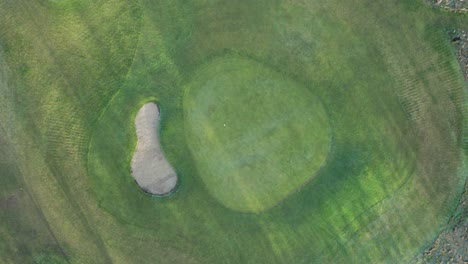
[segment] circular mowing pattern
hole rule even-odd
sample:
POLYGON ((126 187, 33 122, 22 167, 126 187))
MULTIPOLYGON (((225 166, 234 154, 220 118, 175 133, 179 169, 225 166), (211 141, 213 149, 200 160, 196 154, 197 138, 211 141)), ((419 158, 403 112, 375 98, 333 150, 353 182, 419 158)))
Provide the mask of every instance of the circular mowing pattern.
POLYGON ((247 212, 259 212, 272 207, 312 179, 325 162, 330 146, 330 129, 327 115, 319 99, 304 87, 274 71, 254 62, 237 58, 224 58, 212 62, 201 69, 190 83, 184 101, 188 142, 203 181, 209 191, 216 199, 227 207, 235 210, 247 212))

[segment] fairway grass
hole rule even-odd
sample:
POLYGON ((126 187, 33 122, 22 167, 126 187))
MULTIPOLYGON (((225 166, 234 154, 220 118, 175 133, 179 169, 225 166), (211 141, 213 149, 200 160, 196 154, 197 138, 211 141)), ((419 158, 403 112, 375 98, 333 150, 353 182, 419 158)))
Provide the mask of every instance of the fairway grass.
POLYGON ((316 174, 325 161, 330 148, 330 130, 327 115, 320 101, 307 89, 271 70, 267 69, 260 64, 244 59, 228 57, 210 62, 194 74, 194 80, 190 81, 184 99, 187 133, 187 140, 195 160, 199 173, 210 193, 228 208, 248 212, 260 212, 276 204, 311 180, 316 174))
POLYGON ((0 163, 0 173, 5 186, 0 186, 0 232, 9 242, 0 241, 0 262, 33 262, 35 256, 45 259, 58 259, 74 263, 299 263, 408 263, 444 229, 455 208, 467 177, 466 86, 445 30, 466 26, 467 14, 452 15, 429 8, 421 1, 406 0, 294 1, 143 0, 51 1, 0 1, 0 44, 4 57, 1 67, 8 68, 8 82, 1 80, 0 113, 2 136, 15 155, 0 163), (161 197, 142 192, 131 175, 131 161, 137 145, 136 116, 141 106, 151 102, 158 103, 161 115, 159 138, 165 156, 178 176, 177 191, 161 197), (262 156, 260 162, 248 170, 240 165, 247 154, 262 156), (29 243, 20 245, 9 238, 36 237, 29 243), (17 186, 23 186, 31 196, 21 195, 17 186), (251 186, 248 192, 238 192, 244 183, 251 186), (13 207, 14 196, 24 207, 13 207), (34 224, 35 215, 41 215, 41 224, 34 224), (48 240, 52 246, 50 250, 42 249, 48 240), (269 89, 282 95, 261 93, 269 89), (24 219, 15 224, 16 214, 24 219), (211 127, 212 137, 204 131, 211 127))

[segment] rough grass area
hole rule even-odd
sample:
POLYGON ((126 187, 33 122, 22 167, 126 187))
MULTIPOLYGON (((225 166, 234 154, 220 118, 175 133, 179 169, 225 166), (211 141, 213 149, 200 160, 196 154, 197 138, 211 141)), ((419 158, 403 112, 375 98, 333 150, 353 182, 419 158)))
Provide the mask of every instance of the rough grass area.
MULTIPOLYGON (((442 231, 432 245, 431 245, 416 258, 414 262, 421 263, 463 263, 468 262, 468 181, 466 181, 464 191, 457 208, 450 220, 446 225, 446 229, 442 231)), ((465 81, 468 81, 468 34, 463 30, 453 30, 450 35, 452 42, 456 49, 457 58, 465 77, 465 81)))
MULTIPOLYGON (((198 0, 118 0, 78 1, 0 0, 0 45, 5 54, 0 66, 8 68, 8 82, 0 81, 0 124, 15 155, 8 163, 20 172, 8 178, 5 190, 0 188, 0 210, 12 210, 18 185, 27 188, 36 206, 25 206, 19 214, 24 221, 13 222, 17 213, 0 214, 0 235, 21 241, 38 233, 54 238, 50 249, 42 242, 32 242, 24 247, 16 242, 0 242, 0 262, 62 259, 74 263, 208 263, 407 263, 428 245, 445 226, 455 209, 466 179, 466 85, 445 30, 467 24, 467 14, 454 15, 432 9, 422 1, 405 0, 295 1, 242 0, 238 1, 198 0), (223 166, 205 161, 194 148, 185 104, 187 87, 196 77, 201 66, 230 54, 260 64, 319 98, 327 114, 332 141, 326 164, 313 179, 274 207, 254 214, 236 211, 226 207, 200 173, 200 166, 223 166), (153 197, 141 191, 131 177, 130 163, 136 144, 134 118, 140 106, 147 102, 157 102, 161 110, 161 144, 181 183, 176 193, 165 197, 153 197), (23 215, 38 219, 33 208, 41 208, 43 228, 23 215)), ((304 110, 305 97, 293 100, 304 110)), ((6 167, 1 162, 2 185, 6 167)), ((242 95, 232 100, 248 100, 242 95)), ((228 200, 230 190, 224 190, 228 200)))
POLYGON ((465 187, 465 192, 453 217, 448 224, 448 228, 441 233, 430 247, 423 252, 416 258, 415 263, 464 263, 468 262, 468 196, 466 192, 468 191, 468 183, 465 187))
POLYGON ((0 235, 2 238, 0 242, 0 260, 4 263, 67 263, 67 255, 54 236, 50 231, 48 224, 44 217, 41 210, 33 199, 27 185, 22 182, 22 178, 20 172, 16 166, 10 143, 0 136, 0 235))
POLYGON ((465 78, 465 80, 468 84, 468 34, 466 31, 462 30, 454 30, 451 34, 452 43, 455 45, 456 49, 457 58, 465 78))
POLYGON ((426 0, 428 3, 436 7, 441 8, 452 11, 459 12, 468 12, 468 2, 464 0, 426 0))

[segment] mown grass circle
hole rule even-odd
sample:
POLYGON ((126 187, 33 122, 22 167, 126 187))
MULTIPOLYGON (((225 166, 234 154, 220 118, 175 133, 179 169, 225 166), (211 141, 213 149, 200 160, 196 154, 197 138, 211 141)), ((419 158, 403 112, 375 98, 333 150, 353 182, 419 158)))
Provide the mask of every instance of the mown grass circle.
POLYGON ((193 153, 201 177, 212 195, 226 207, 239 211, 256 212, 262 211, 273 206, 298 189, 315 176, 325 161, 330 147, 330 129, 327 114, 320 100, 310 91, 288 78, 255 62, 245 59, 228 57, 217 59, 200 69, 188 86, 184 101, 188 143, 193 153))

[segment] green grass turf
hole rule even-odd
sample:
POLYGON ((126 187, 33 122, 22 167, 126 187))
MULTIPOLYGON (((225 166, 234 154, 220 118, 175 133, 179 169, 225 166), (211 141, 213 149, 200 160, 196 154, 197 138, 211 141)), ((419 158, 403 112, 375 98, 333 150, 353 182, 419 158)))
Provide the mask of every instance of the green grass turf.
MULTIPOLYGON (((76 263, 134 262, 187 263, 303 263, 317 262, 344 263, 408 262, 442 229, 453 211, 467 175, 464 150, 465 84, 444 30, 466 25, 467 15, 452 15, 434 10, 416 1, 177 1, 27 1, 0 1, 0 41, 9 71, 9 85, 2 87, 1 121, 17 153, 15 164, 57 240, 69 261, 76 263), (272 72, 320 99, 327 113, 332 141, 326 164, 312 180, 273 208, 258 213, 245 213, 227 208, 212 194, 213 190, 200 173, 200 160, 192 146, 189 117, 184 107, 185 93, 202 65, 233 55, 257 65, 253 71, 272 72), (162 118, 161 137, 166 156, 177 171, 180 183, 176 192, 168 197, 152 197, 141 192, 130 176, 130 162, 136 142, 133 120, 140 105, 149 101, 158 101, 162 118)), ((0 258, 7 263, 15 253, 1 247, 0 258)), ((0 223, 5 228, 8 223, 2 219, 0 223)))
POLYGON ((195 74, 194 80, 188 85, 184 100, 188 143, 197 166, 198 172, 210 193, 228 208, 241 211, 259 212, 274 206, 313 178, 324 162, 330 148, 330 130, 327 115, 319 99, 306 89, 259 64, 237 58, 221 58, 210 63, 195 74))

